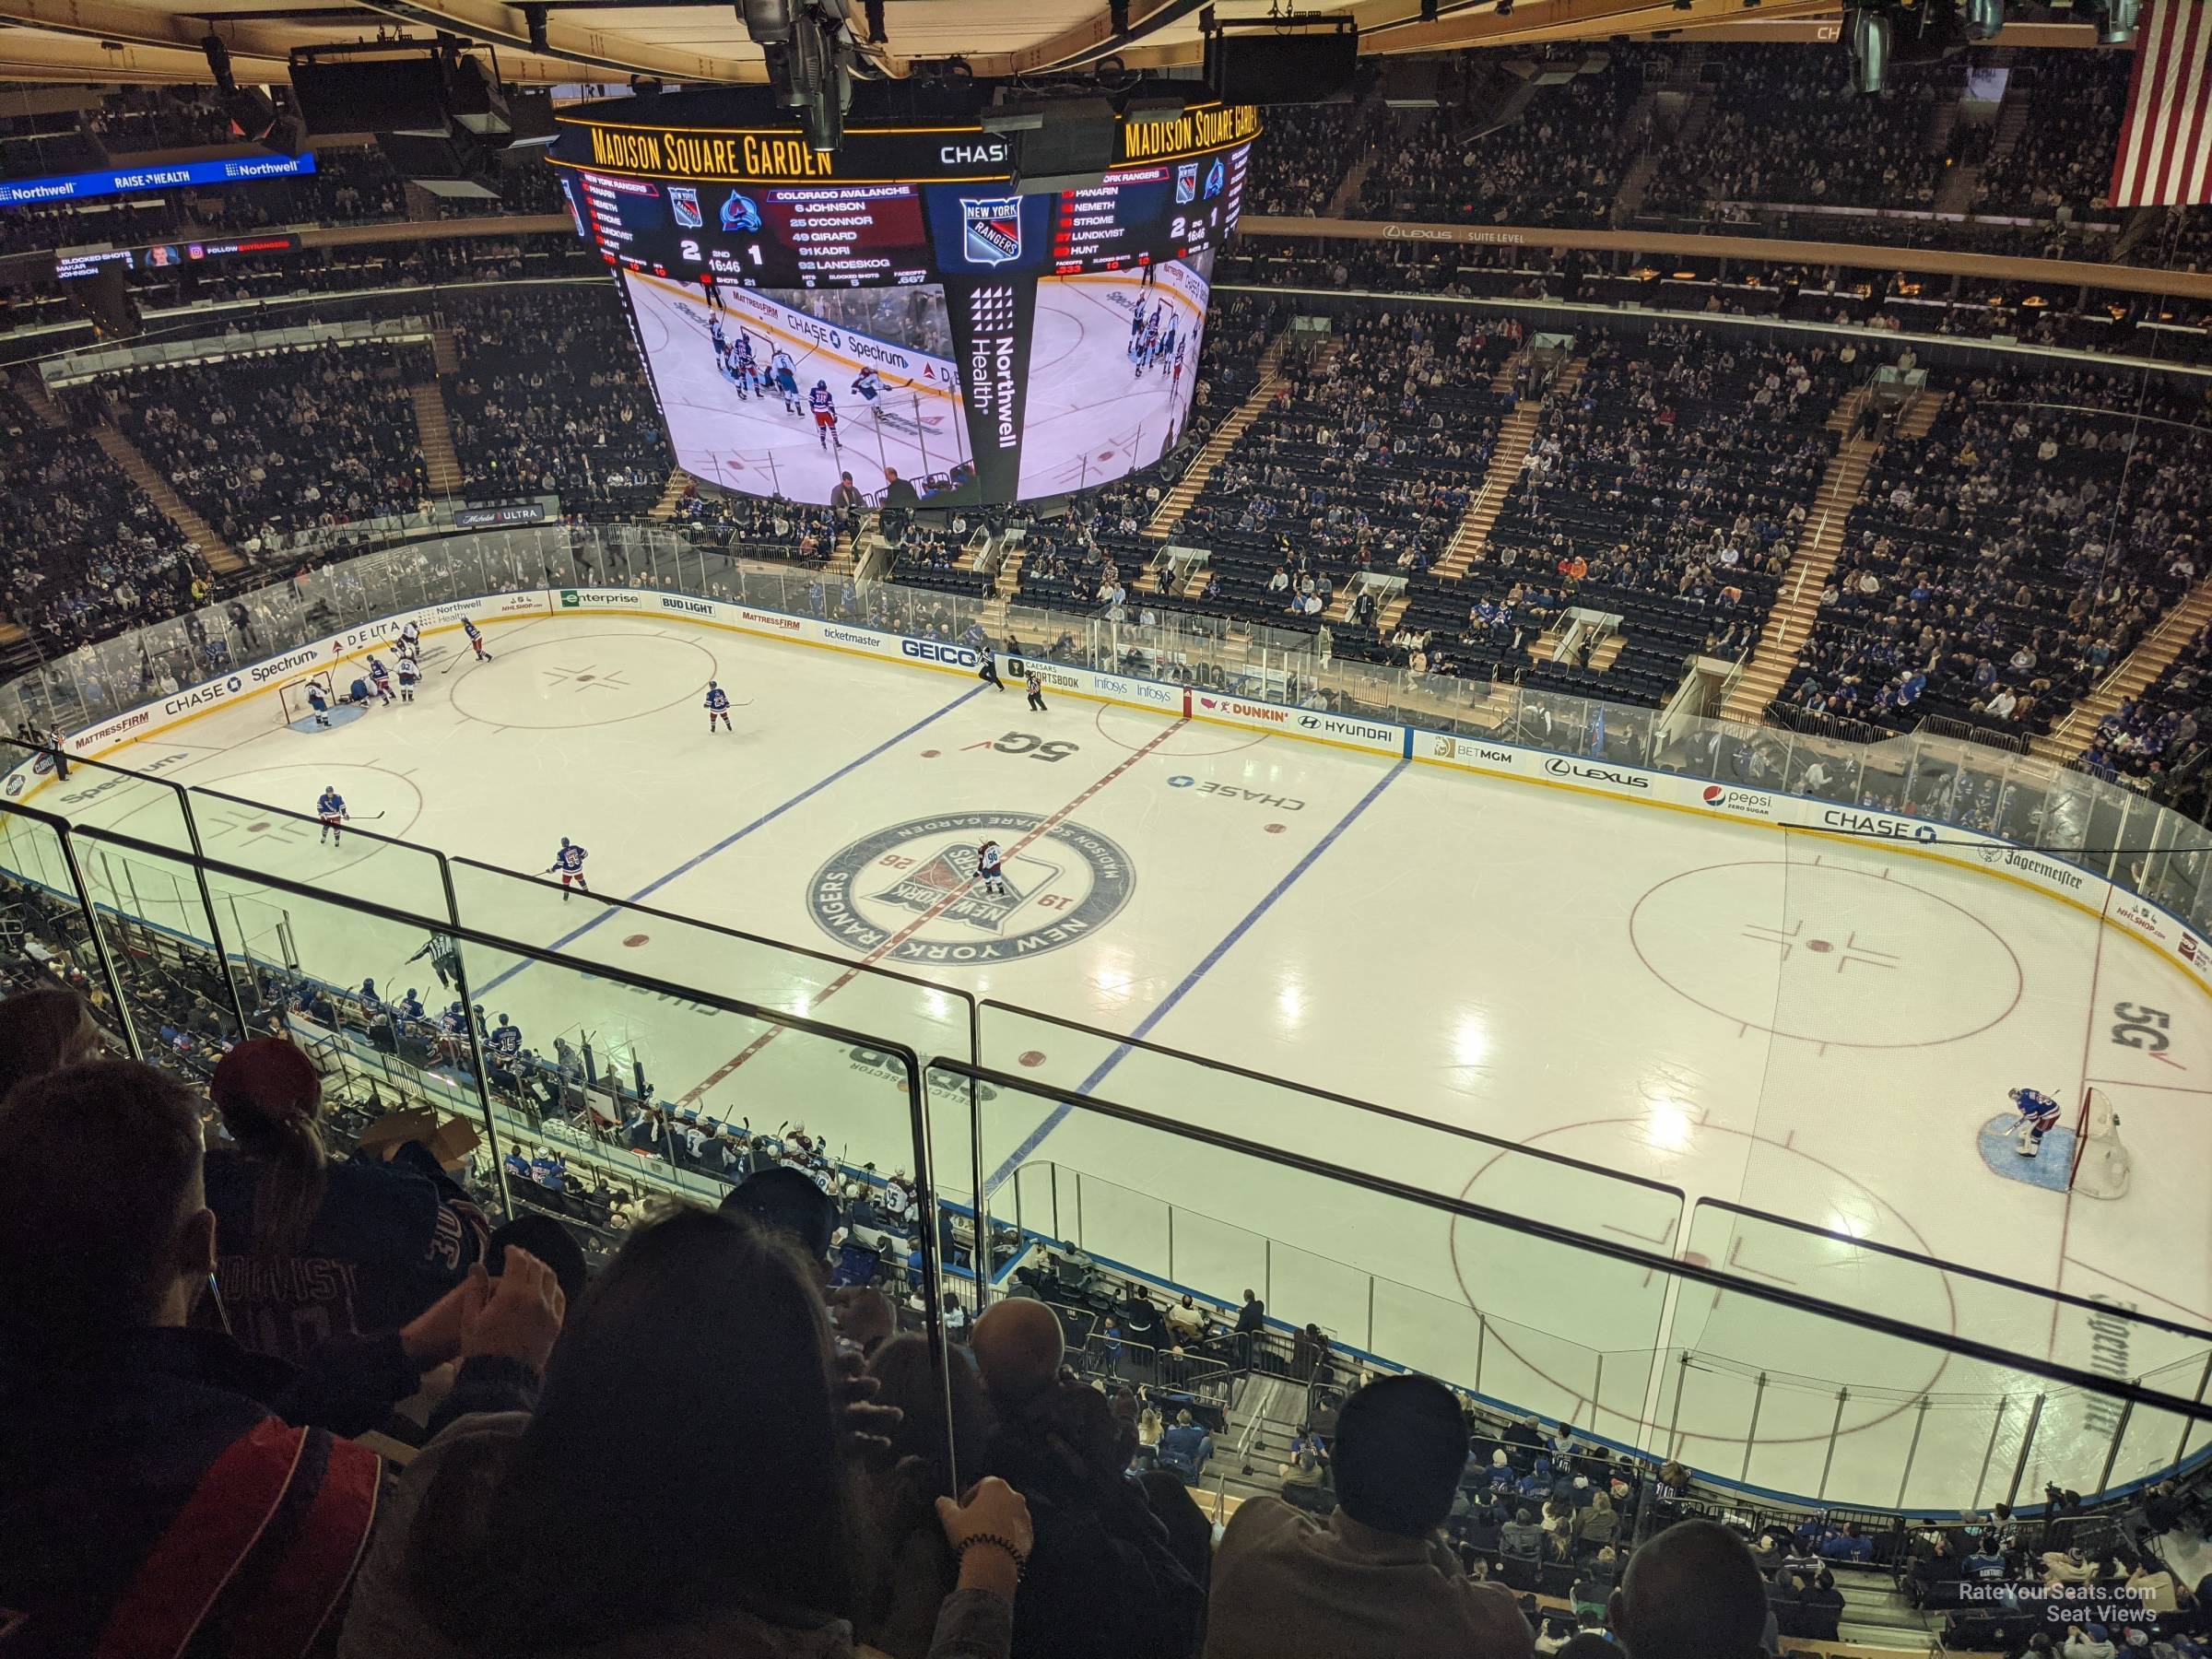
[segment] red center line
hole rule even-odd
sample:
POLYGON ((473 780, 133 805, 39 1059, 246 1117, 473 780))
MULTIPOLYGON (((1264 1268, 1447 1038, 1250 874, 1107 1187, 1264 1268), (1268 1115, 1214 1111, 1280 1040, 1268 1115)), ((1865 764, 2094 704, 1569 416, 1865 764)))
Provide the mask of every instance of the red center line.
MULTIPOLYGON (((1182 716, 1105 773, 1017 841, 1004 855, 1009 860, 1053 830, 1187 724, 1190 717, 1182 716)), ((900 947, 969 892, 962 888, 947 892, 943 898, 833 980, 813 999, 816 1007, 900 947)), ((678 1106, 694 1106, 710 1090, 758 1054, 788 1028, 772 1025, 678 1100, 678 1106)))

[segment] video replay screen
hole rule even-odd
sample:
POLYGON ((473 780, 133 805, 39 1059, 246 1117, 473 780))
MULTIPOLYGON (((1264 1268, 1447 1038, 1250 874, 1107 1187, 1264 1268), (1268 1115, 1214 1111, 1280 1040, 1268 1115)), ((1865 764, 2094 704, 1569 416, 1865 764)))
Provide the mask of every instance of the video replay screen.
POLYGON ((1236 225, 1257 115, 1247 107, 1195 106, 1175 117, 1119 124, 1119 162, 1092 188, 1022 194, 1012 185, 1007 141, 982 131, 851 130, 836 153, 806 149, 794 133, 675 124, 688 94, 594 105, 565 121, 552 155, 576 229, 615 267, 680 466, 727 489, 825 504, 846 475, 871 503, 971 504, 1044 499, 1111 481, 1160 459, 1188 423, 1216 253, 1236 225))

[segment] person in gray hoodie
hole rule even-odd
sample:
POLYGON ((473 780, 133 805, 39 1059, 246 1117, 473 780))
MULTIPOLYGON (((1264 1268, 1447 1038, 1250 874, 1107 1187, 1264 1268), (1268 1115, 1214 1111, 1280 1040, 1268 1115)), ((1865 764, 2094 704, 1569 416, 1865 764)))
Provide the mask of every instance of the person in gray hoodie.
MULTIPOLYGON (((741 1217, 683 1211, 638 1231, 570 1315, 534 1413, 485 1414, 454 1421, 409 1466, 364 1565, 338 1648, 345 1659, 849 1659, 855 1650, 850 1617, 864 1605, 874 1559, 848 1462, 858 1444, 852 1406, 874 1383, 853 1383, 839 1361, 815 1276, 794 1244, 741 1217)), ((1013 1596, 1031 1543, 1027 1504, 1004 1482, 985 1479, 959 1500, 938 1498, 937 1516, 959 1563, 957 1586, 942 1602, 927 1659, 1006 1659, 1011 1640, 1013 1596)))

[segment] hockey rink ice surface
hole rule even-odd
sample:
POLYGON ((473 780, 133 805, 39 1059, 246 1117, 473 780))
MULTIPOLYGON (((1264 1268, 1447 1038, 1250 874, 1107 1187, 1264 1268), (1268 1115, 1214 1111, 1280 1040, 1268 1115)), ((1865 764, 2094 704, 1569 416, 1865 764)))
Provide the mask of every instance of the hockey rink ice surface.
MULTIPOLYGON (((326 732, 287 728, 272 693, 115 750, 109 761, 301 815, 334 783, 366 829, 452 853, 464 917, 479 928, 947 1055, 968 1054, 966 1005, 923 986, 851 971, 858 962, 1392 1108, 1394 1120, 994 1008, 982 1016, 985 1063, 1282 1149, 2030 1354, 2193 1394, 2206 1344, 1713 1209, 1718 1199, 2201 1329, 2212 1325, 2212 1012, 2201 989, 2112 926, 1996 876, 1895 851, 1671 812, 1060 697, 1040 715, 1010 691, 677 620, 547 617, 488 629, 488 664, 433 651, 415 705, 374 709, 326 732), (2132 1191, 2104 1202, 2006 1176, 1985 1135, 2021 1083, 2076 1104, 2088 1080, 2112 1098, 2135 1159, 2132 1191), (609 910, 538 882, 564 834, 586 847, 593 887, 671 914, 609 910), (1006 900, 968 897, 963 859, 988 835, 1008 848, 1006 900), (710 677, 731 692, 735 732, 710 735, 700 701, 710 677), (809 947, 820 960, 724 939, 686 917, 809 947)), ((1665 1277, 1010 1092, 982 1107, 992 1210, 1223 1301, 1265 1285, 1271 1312, 1513 1404, 1764 1487, 1867 1503, 1905 1503, 1955 1508, 1984 1467, 2004 1497, 2037 1380, 1665 1277), (1708 1357, 1688 1376, 1648 1357, 1660 1342, 1708 1357)), ((868 1052, 470 947, 477 996, 545 1053, 559 1033, 642 1061, 660 1099, 765 1128, 801 1121, 854 1163, 911 1164, 903 1092, 868 1052)), ((442 913, 430 860, 359 836, 323 848, 312 824, 203 797, 197 810, 212 857, 419 913, 442 913)), ((306 972, 438 998, 418 933, 231 881, 217 883, 222 917, 265 957, 286 930, 306 972)), ((2047 1475, 2091 1490, 2115 1413, 2052 1390, 2021 1490, 2031 1500, 2047 1475)), ((86 771, 34 805, 174 845, 164 791, 86 771)), ((198 933, 178 874, 93 851, 88 873, 112 901, 198 933)), ((967 1195, 966 1099, 942 1092, 933 1120, 940 1184, 967 1195)), ((2179 1420, 2138 1409, 2114 1478, 2171 1460, 2179 1420)))

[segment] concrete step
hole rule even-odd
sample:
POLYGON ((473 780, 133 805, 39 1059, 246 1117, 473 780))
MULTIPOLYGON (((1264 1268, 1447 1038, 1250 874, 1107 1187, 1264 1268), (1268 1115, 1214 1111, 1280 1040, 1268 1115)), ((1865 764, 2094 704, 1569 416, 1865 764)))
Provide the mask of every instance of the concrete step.
POLYGON ((114 463, 198 549, 211 569, 220 574, 244 570, 244 562, 216 531, 195 510, 186 503, 118 429, 104 421, 94 430, 93 438, 114 463))

